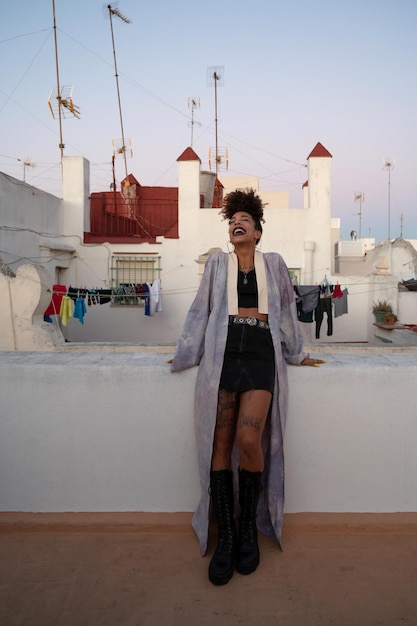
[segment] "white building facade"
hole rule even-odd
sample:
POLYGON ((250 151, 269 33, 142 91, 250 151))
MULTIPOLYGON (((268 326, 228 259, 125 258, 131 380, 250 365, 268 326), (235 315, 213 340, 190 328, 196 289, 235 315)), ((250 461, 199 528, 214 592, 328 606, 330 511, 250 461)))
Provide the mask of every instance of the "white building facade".
MULTIPOLYGON (((73 317, 64 328, 59 317, 54 316, 53 323, 69 342, 111 342, 158 345, 173 345, 179 336, 186 313, 197 290, 205 256, 212 248, 228 250, 227 224, 219 217, 219 210, 205 205, 201 209, 201 198, 208 176, 201 169, 200 158, 189 148, 183 153, 190 157, 178 159, 178 239, 158 237, 155 243, 112 243, 84 244, 84 234, 90 231, 89 176, 89 163, 81 157, 63 157, 63 196, 61 200, 0 173, 0 193, 2 224, 0 231, 0 255, 7 266, 16 272, 20 265, 27 263, 41 268, 42 305, 38 302, 36 312, 39 324, 39 308, 45 303, 45 292, 51 296, 52 285, 58 284, 79 289, 105 289, 111 286, 115 260, 137 255, 158 262, 161 291, 162 311, 147 317, 143 304, 124 307, 113 303, 89 305, 82 323, 73 317), (50 280, 45 280, 45 268, 50 280)), ((297 283, 303 285, 319 285, 324 278, 348 290, 349 305, 347 314, 334 320, 331 337, 322 330, 319 339, 315 337, 314 324, 301 324, 307 343, 350 342, 368 342, 373 333, 371 310, 373 301, 385 291, 393 298, 397 309, 397 277, 390 272, 380 277, 374 267, 379 263, 367 260, 367 276, 335 274, 335 246, 339 238, 339 221, 331 216, 331 168, 332 156, 319 142, 307 157, 307 180, 303 187, 303 207, 289 208, 287 191, 264 193, 258 189, 258 179, 222 179, 225 193, 239 187, 254 187, 266 204, 264 232, 260 246, 263 252, 279 252, 284 258, 297 283)), ((0 281, 4 292, 12 278, 3 276, 0 281)), ((2 349, 10 349, 11 341, 5 341, 2 349)), ((413 299, 411 311, 416 303, 414 294, 406 294, 413 299)), ((10 302, 2 308, 13 306, 10 302)))

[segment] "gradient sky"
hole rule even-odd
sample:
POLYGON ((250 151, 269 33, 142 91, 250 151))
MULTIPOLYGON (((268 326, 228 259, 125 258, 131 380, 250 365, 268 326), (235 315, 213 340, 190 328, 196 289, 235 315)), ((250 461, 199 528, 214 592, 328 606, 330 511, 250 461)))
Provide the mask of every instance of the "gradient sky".
MULTIPOLYGON (((417 169, 417 0, 286 0, 233 1, 157 0, 150 2, 119 0, 118 9, 133 22, 128 25, 115 18, 113 22, 125 138, 132 140, 133 158, 127 159, 128 170, 144 185, 177 186, 177 158, 191 142, 189 97, 200 98, 200 108, 194 112, 193 147, 202 160, 202 167, 207 170, 209 149, 215 147, 215 123, 214 90, 207 77, 213 68, 221 68, 222 83, 218 88, 218 144, 229 152, 229 175, 258 175, 261 190, 290 190, 290 207, 302 207, 302 184, 307 179, 306 158, 319 140, 332 154, 332 216, 341 218, 341 237, 348 240, 351 230, 359 230, 359 202, 354 202, 354 192, 363 192, 361 234, 381 241, 389 235, 417 239, 416 173, 417 169), (388 172, 384 165, 386 159, 394 160, 388 194, 388 172)), ((56 84, 52 0, 2 0, 2 17, 0 25, 0 170, 61 196, 59 137, 59 125, 48 109, 48 94, 56 84), (34 165, 23 168, 25 160, 34 165)), ((121 139, 121 133, 109 17, 102 0, 55 0, 60 84, 73 86, 73 101, 80 110, 81 119, 63 119, 65 155, 82 155, 91 162, 91 191, 107 190, 111 182, 112 139, 121 139)), ((116 180, 124 178, 124 161, 117 159, 116 180)))

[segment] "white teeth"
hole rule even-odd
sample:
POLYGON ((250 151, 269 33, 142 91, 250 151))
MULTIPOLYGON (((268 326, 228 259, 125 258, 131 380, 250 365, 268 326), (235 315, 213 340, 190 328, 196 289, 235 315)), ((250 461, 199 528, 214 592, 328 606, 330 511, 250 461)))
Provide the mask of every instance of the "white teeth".
POLYGON ((233 234, 236 235, 241 234, 245 234, 246 232, 243 228, 239 227, 238 226, 235 230, 234 228, 233 234))

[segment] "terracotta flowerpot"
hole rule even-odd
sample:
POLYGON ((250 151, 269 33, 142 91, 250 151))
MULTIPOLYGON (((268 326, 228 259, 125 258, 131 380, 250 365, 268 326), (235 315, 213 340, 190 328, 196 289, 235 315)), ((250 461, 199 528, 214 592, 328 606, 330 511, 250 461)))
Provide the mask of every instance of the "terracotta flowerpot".
POLYGON ((396 324, 397 320, 397 316, 392 312, 386 312, 382 317, 382 318, 381 322, 386 325, 392 326, 396 324))

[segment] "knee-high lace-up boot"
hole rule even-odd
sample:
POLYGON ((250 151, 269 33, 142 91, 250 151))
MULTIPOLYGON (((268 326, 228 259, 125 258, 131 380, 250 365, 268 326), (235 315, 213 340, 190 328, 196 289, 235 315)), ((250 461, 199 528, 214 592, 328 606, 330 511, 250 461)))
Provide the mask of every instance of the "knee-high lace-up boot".
POLYGON ((259 552, 256 521, 258 503, 261 490, 261 482, 262 472, 251 472, 244 469, 239 469, 239 503, 241 509, 238 542, 235 565, 238 572, 242 574, 249 574, 257 569, 259 562, 259 552))
POLYGON ((233 475, 231 470, 217 470, 210 473, 210 491, 212 499, 214 511, 218 527, 218 541, 217 546, 209 566, 209 578, 212 583, 216 585, 223 585, 227 583, 233 575, 234 569, 234 559, 235 533, 233 515, 233 475))

